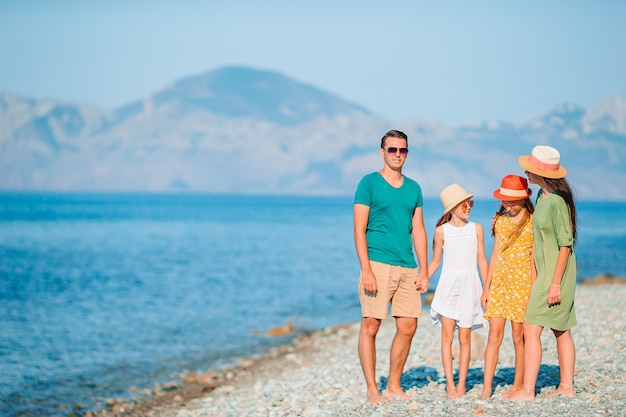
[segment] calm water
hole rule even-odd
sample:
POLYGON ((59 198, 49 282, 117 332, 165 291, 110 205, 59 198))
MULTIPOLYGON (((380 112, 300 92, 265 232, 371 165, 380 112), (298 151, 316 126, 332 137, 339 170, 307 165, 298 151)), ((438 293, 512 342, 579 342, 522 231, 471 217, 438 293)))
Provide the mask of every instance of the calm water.
MULTIPOLYGON (((285 341, 253 332, 290 322, 301 332, 358 320, 361 314, 355 292, 358 267, 352 239, 352 198, 263 197, 194 195, 54 194, 0 194, 0 413, 9 416, 67 416, 78 403, 85 409, 97 409, 107 397, 129 398, 131 387, 148 388, 175 378, 183 370, 203 371, 225 365, 236 358, 265 352, 268 347, 285 341)), ((582 203, 578 203, 580 232, 578 249, 579 277, 590 277, 606 272, 626 276, 623 252, 626 240, 626 203, 582 203)), ((498 206, 494 199, 476 203, 471 218, 486 225, 498 206)), ((429 237, 440 214, 439 200, 427 200, 424 210, 429 237)), ((486 243, 488 256, 493 243, 488 239, 486 243)))

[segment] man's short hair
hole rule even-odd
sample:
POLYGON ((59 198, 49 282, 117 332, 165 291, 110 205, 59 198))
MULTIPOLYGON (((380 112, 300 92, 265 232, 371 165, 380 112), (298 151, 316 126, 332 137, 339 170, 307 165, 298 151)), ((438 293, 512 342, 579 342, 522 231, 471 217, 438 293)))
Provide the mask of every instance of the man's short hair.
POLYGON ((408 147, 408 139, 407 135, 403 132, 398 130, 390 130, 382 137, 381 142, 381 148, 384 148, 385 141, 387 137, 403 139, 407 141, 407 145, 408 147))

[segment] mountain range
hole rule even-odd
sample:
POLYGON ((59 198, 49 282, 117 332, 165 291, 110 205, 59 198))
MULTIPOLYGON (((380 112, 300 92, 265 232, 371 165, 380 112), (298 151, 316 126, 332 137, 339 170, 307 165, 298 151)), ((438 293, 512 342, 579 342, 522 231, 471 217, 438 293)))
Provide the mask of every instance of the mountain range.
POLYGON ((510 173, 523 174, 517 163, 518 155, 528 154, 537 144, 551 145, 560 150, 562 163, 569 171, 568 178, 580 200, 626 200, 626 101, 617 95, 601 101, 586 109, 571 103, 563 103, 519 124, 496 121, 476 121, 453 127, 419 118, 391 122, 361 106, 277 72, 245 67, 224 67, 207 73, 182 79, 146 97, 111 111, 89 106, 53 100, 41 100, 5 93, 0 94, 0 190, 33 191, 192 192, 247 194, 351 195, 362 175, 382 168, 382 161, 378 151, 381 136, 389 129, 400 129, 408 134, 410 151, 404 173, 420 182, 426 197, 436 197, 441 189, 452 182, 458 182, 478 197, 489 197, 503 176, 510 173))

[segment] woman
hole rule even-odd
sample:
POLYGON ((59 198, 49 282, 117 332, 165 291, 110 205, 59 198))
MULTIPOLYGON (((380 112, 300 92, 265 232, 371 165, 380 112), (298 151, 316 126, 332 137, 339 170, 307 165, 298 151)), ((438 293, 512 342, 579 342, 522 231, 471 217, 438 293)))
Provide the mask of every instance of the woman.
POLYGON ((572 397, 575 395, 573 385, 575 358, 575 348, 570 329, 576 325, 574 298, 576 283, 576 260, 574 246, 576 239, 576 211, 572 191, 565 177, 567 173, 566 169, 560 165, 560 153, 554 148, 547 146, 536 146, 530 156, 520 156, 519 161, 520 166, 525 169, 530 183, 538 185, 541 189, 538 196, 533 217, 534 255, 537 278, 533 286, 523 326, 525 342, 524 365, 524 375, 522 389, 511 394, 507 399, 514 400, 533 400, 535 396, 535 387, 542 357, 541 334, 544 327, 549 327, 555 336, 560 369, 560 384, 549 396, 560 395, 572 397))

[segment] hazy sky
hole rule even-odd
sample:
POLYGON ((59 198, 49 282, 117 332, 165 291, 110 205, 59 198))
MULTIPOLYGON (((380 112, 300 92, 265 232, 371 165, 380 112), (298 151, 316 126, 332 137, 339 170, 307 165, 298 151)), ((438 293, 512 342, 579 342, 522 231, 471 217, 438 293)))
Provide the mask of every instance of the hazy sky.
POLYGON ((470 119, 496 119, 520 123, 566 100, 585 107, 616 94, 626 97, 626 1, 464 1, 306 1, 178 0, 174 1, 0 0, 0 91, 35 98, 53 98, 111 109, 156 92, 171 82, 228 65, 241 65, 278 71, 294 79, 315 86, 370 109, 392 121, 413 117, 435 119, 454 126, 470 119))

